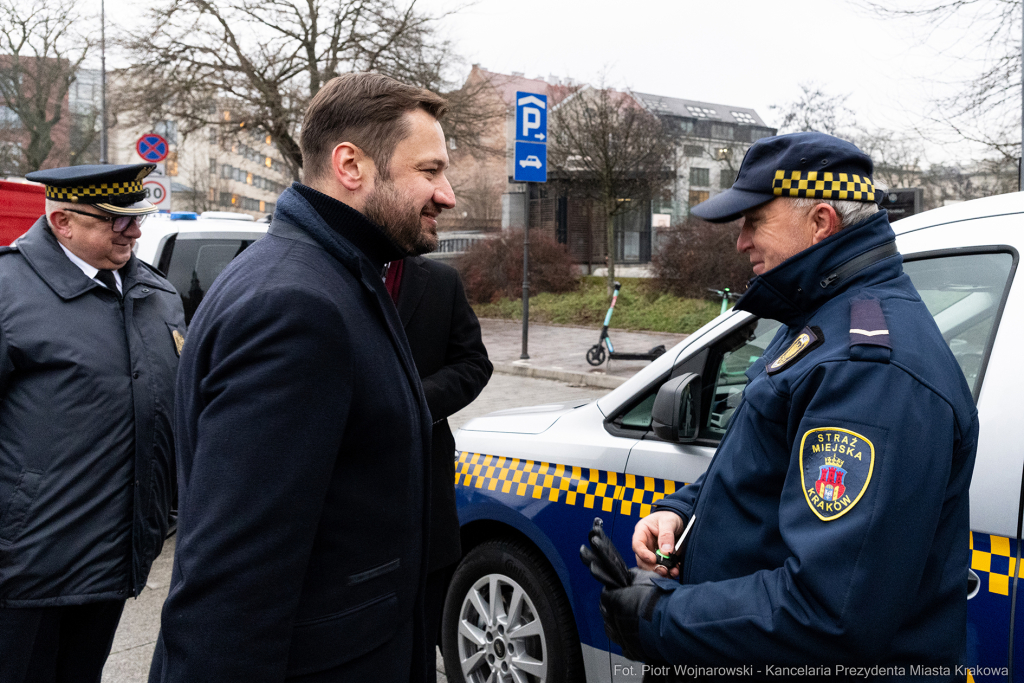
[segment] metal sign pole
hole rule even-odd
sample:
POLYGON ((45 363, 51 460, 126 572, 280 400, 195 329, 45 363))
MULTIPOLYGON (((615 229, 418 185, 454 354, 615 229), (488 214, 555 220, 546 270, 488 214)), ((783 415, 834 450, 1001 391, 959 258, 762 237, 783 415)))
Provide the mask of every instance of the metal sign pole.
POLYGON ((523 305, 522 322, 522 349, 520 359, 529 359, 528 350, 528 327, 529 305, 529 254, 528 250, 529 244, 530 188, 530 183, 526 183, 526 206, 524 222, 524 238, 522 304, 523 305))
MULTIPOLYGON (((1021 142, 1022 140, 1021 156, 1021 160, 1019 164, 1019 190, 1024 191, 1024 16, 1022 16, 1022 43, 1021 48, 1022 59, 1021 66, 1022 103, 1021 105, 1022 117, 1021 142)), ((1024 2, 1022 2, 1022 9, 1024 9, 1024 2)))
POLYGON ((101 120, 100 143, 100 155, 99 164, 108 164, 107 153, 107 122, 106 99, 105 45, 105 5, 104 0, 101 0, 101 120))

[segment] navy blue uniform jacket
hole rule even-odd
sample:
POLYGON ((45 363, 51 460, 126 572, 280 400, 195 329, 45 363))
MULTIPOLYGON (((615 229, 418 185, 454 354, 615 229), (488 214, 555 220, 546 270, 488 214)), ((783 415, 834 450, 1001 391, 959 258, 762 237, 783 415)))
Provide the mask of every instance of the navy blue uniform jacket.
POLYGON ((178 536, 173 575, 149 680, 173 682, 368 681, 392 682, 416 680, 421 670, 422 586, 424 582, 431 421, 399 318, 380 277, 382 263, 402 255, 363 215, 310 189, 292 187, 281 196, 269 234, 237 257, 214 283, 192 322, 181 358, 176 409, 180 487, 178 536), (340 218, 332 228, 305 197, 307 193, 334 207, 340 218), (332 231, 336 247, 332 254, 312 235, 332 231))
POLYGON ((674 663, 880 664, 961 663, 965 652, 969 516, 968 493, 978 438, 977 411, 959 366, 895 254, 848 273, 842 265, 895 239, 885 213, 880 213, 815 245, 756 279, 736 307, 785 323, 762 357, 748 369, 749 382, 727 432, 705 475, 661 504, 685 517, 697 515, 685 552, 680 585, 663 578, 657 581, 669 591, 657 604, 652 622, 640 620, 642 639, 651 658, 674 663))

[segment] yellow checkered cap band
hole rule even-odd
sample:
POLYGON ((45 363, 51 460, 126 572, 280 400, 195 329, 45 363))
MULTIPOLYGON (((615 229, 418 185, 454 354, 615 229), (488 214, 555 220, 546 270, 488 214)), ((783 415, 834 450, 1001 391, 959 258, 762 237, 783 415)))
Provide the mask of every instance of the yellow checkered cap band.
POLYGON ((776 170, 773 184, 773 191, 775 196, 872 202, 876 200, 874 185, 869 177, 845 173, 788 171, 776 170))
POLYGON ((633 516, 645 516, 651 513, 654 503, 673 493, 685 483, 587 468, 465 452, 461 452, 457 462, 455 485, 564 504, 633 516))
POLYGON ((115 182, 73 187, 59 187, 47 185, 45 191, 46 198, 51 200, 64 201, 100 200, 111 199, 127 195, 144 193, 142 180, 136 180, 128 182, 115 182))

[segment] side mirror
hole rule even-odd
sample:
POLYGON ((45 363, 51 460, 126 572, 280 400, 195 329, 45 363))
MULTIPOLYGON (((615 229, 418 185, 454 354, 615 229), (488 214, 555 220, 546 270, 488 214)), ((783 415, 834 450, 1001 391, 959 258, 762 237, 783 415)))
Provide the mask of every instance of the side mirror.
POLYGON ((658 437, 667 441, 678 443, 689 443, 696 440, 699 433, 701 384, 699 375, 695 373, 687 373, 663 383, 658 392, 652 411, 652 427, 658 437))

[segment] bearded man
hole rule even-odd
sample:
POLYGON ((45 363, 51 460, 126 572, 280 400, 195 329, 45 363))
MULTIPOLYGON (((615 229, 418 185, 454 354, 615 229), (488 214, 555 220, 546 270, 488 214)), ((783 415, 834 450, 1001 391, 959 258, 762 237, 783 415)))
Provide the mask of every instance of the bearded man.
POLYGON ((423 598, 426 570, 431 418, 400 319, 381 276, 385 263, 435 248, 437 215, 456 203, 445 172, 449 162, 439 120, 447 104, 435 94, 375 74, 351 74, 333 79, 321 89, 306 111, 301 134, 305 184, 296 183, 281 195, 268 234, 233 261, 210 289, 192 322, 178 375, 175 426, 180 487, 178 537, 172 581, 150 675, 150 681, 416 681, 424 675, 423 598))

